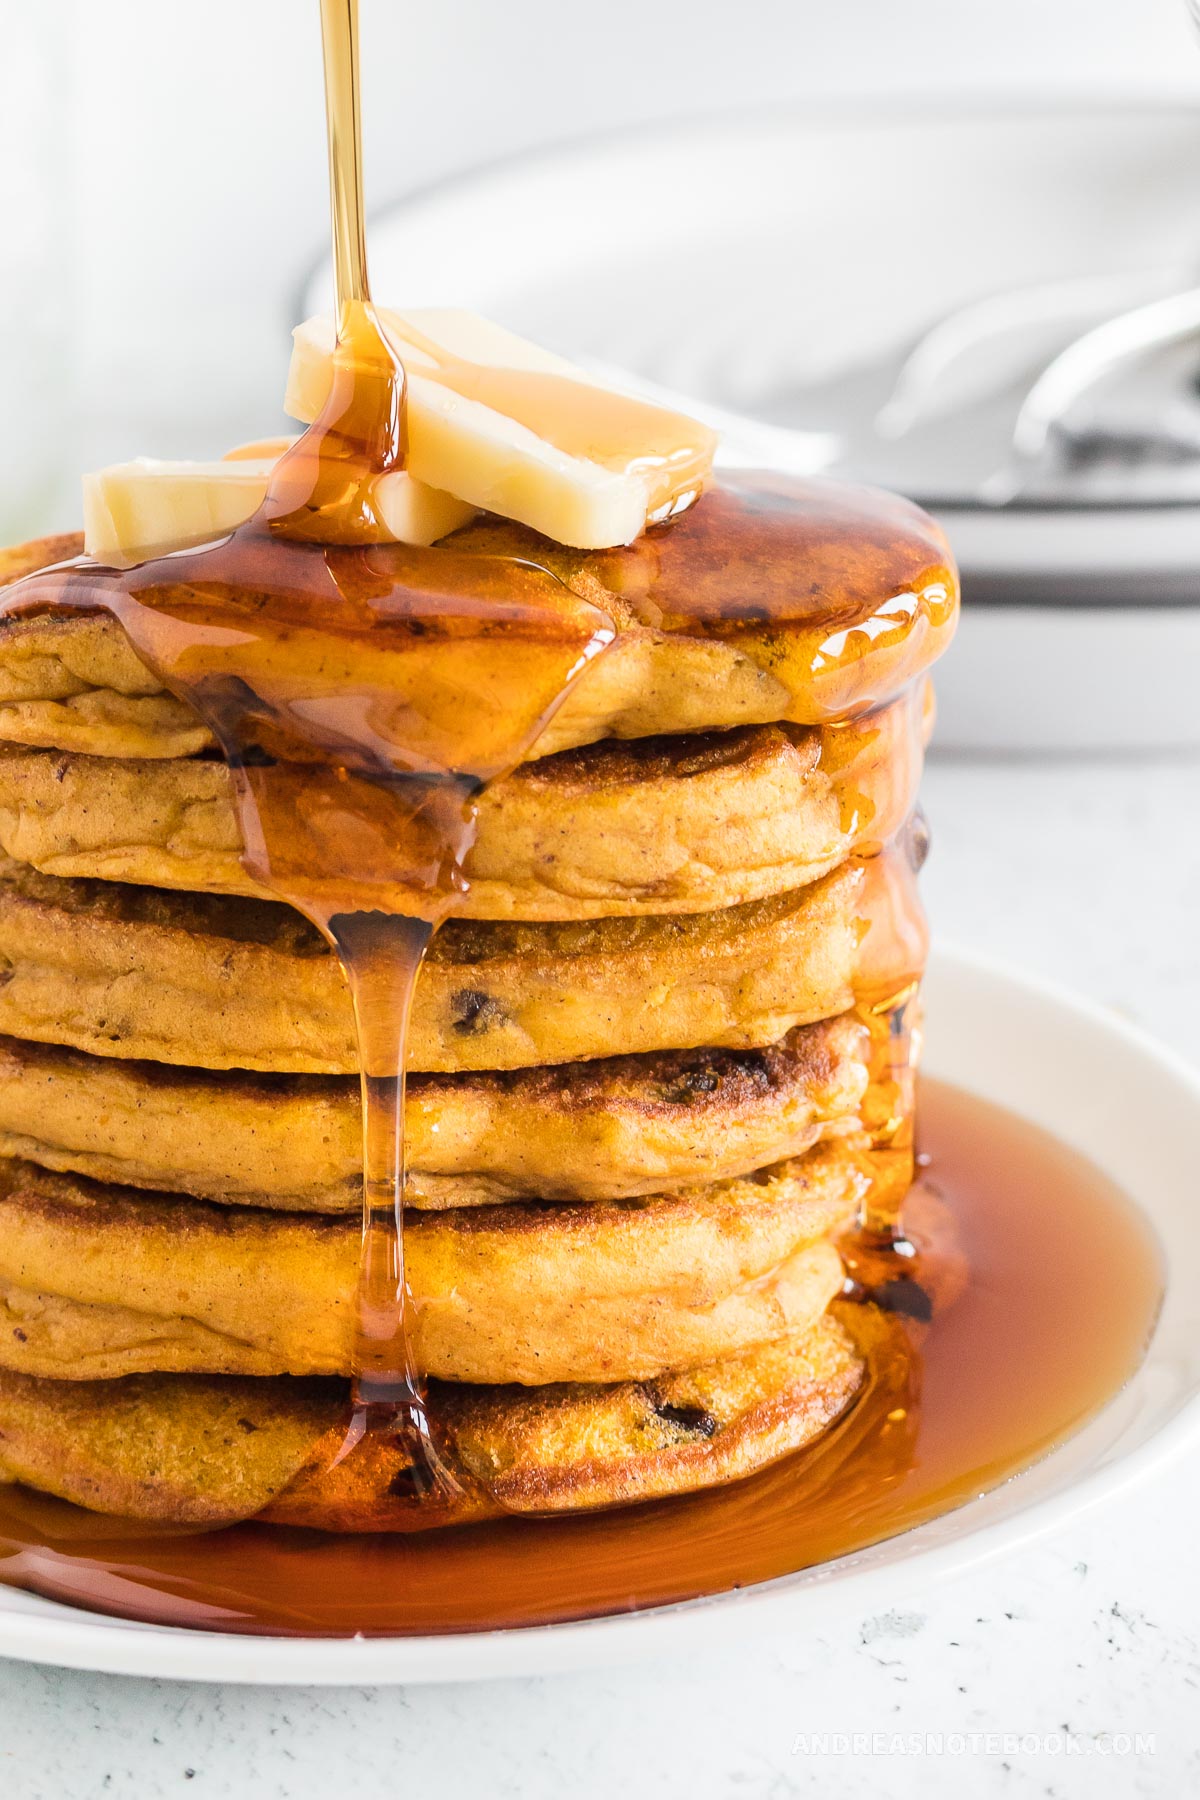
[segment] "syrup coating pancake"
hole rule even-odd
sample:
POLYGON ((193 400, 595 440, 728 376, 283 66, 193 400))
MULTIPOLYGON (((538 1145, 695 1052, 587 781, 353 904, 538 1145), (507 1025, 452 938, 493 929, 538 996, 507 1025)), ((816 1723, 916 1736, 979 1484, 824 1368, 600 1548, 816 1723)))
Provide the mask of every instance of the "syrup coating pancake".
MULTIPOLYGON (((829 733, 837 768, 825 767, 821 731, 778 727, 597 745, 527 765, 485 791, 478 802, 477 837, 464 866, 469 885, 458 916, 550 920, 711 910, 797 887, 833 869, 861 841, 889 838, 911 811, 919 781, 927 707, 924 687, 846 732, 829 733)), ((0 748, 0 847, 43 872, 222 894, 270 895, 242 867, 232 775, 222 761, 207 759, 143 762, 0 748)))
MULTIPOLYGON (((837 1140, 751 1176, 633 1201, 508 1205, 416 1214, 405 1223, 405 1273, 412 1295, 410 1341, 420 1373, 485 1384, 644 1379, 734 1352, 812 1323, 844 1284, 841 1258, 827 1238, 851 1222, 870 1182, 861 1138, 837 1140)), ((353 1357, 360 1222, 343 1216, 281 1214, 121 1189, 8 1161, 0 1166, 0 1365, 41 1376, 106 1379, 128 1373, 349 1374, 353 1357)))
MULTIPOLYGON (((618 631, 612 647, 583 673, 540 740, 536 754, 546 755, 611 737, 628 738, 784 721, 808 724, 865 710, 901 693, 949 644, 957 617, 957 581, 944 536, 924 513, 899 498, 823 482, 796 482, 773 474, 726 474, 688 511, 627 549, 587 553, 564 549, 517 525, 485 519, 447 540, 455 549, 532 559, 608 614, 618 631), (652 593, 655 576, 668 580, 670 595, 652 593), (684 597, 686 612, 671 610, 671 594, 684 597)), ((207 730, 143 666, 113 619, 85 614, 60 618, 46 614, 0 621, 0 739, 112 757, 175 757, 213 746, 207 730)), ((80 553, 82 538, 61 535, 0 551, 0 584, 80 553)))
MULTIPOLYGON (((165 1523, 220 1524, 255 1517, 335 1531, 421 1528, 422 1510, 397 1505, 406 1468, 400 1448, 386 1447, 373 1462, 352 1458, 330 1469, 344 1432, 346 1389, 334 1381, 151 1375, 104 1382, 43 1380, 0 1370, 0 1479, 16 1480, 99 1512, 165 1523)), ((846 1325, 828 1313, 811 1328, 731 1358, 646 1383, 485 1389, 432 1384, 429 1400, 461 1466, 478 1485, 464 1490, 459 1518, 581 1510, 686 1493, 744 1477, 810 1441, 840 1414, 862 1383, 864 1362, 846 1325)))
MULTIPOLYGON (((819 881, 789 893, 712 913, 555 924, 449 922, 434 938, 417 985, 409 1043, 409 1067, 419 1071, 506 1069, 627 1053, 708 1046, 737 1048, 774 1043, 796 1025, 836 1016, 851 1007, 858 940, 856 905, 865 877, 861 866, 846 863, 819 881)), ((349 997, 338 966, 316 930, 282 904, 48 877, 9 861, 0 869, 0 1033, 111 1057, 285 1073, 355 1074, 357 1059, 349 997)))
MULTIPOLYGON (((507 1199, 590 1200, 621 1198, 737 1175, 800 1154, 820 1137, 853 1127, 867 1081, 865 1027, 848 1016, 797 1029, 776 1045, 760 1049, 672 1051, 504 1073, 410 1077, 406 1105, 407 1205, 421 1209, 492 1203, 507 1199)), ((359 1084, 350 1078, 224 1074, 103 1058, 0 1038, 0 1154, 118 1184, 188 1193, 198 1198, 296 1211, 357 1211, 361 1206, 362 1129, 359 1084)))

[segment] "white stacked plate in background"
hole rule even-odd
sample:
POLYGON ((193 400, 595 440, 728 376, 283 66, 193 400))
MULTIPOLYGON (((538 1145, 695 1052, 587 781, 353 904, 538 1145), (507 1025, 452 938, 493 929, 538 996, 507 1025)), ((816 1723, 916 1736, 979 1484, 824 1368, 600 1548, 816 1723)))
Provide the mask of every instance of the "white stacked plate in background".
MULTIPOLYGON (((1174 106, 954 108, 933 100, 892 109, 844 107, 729 114, 541 151, 454 179, 404 201, 371 225, 372 288, 389 305, 469 305, 538 340, 760 420, 852 433, 857 370, 886 367, 929 326, 964 303, 1049 283, 1097 283, 1114 301, 1191 285, 1200 271, 1200 111, 1174 106)), ((940 746, 972 749, 1143 748, 1200 744, 1194 670, 1200 666, 1200 504, 988 507, 958 501, 935 504, 963 567, 966 604, 960 639, 940 672, 940 746)), ((305 311, 329 309, 330 282, 323 266, 305 287, 305 311)), ((858 466, 851 446, 836 473, 878 473, 858 466)))

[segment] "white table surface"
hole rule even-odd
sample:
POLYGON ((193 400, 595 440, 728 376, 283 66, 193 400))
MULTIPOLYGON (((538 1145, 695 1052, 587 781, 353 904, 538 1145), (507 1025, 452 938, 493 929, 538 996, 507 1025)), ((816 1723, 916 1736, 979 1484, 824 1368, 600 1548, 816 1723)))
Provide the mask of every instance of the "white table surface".
MULTIPOLYGON (((1200 1793, 1200 1453, 1158 1482, 1026 1551, 929 1594, 907 1593, 878 1617, 848 1616, 836 1631, 609 1673, 454 1688, 290 1691, 145 1682, 0 1663, 0 1794, 7 1800, 305 1799, 402 1795, 551 1797, 839 1795, 839 1800, 1015 1796, 1171 1796, 1200 1793), (796 1740, 823 1732, 850 1742, 806 1755, 796 1740), (1142 1753, 1126 1752, 1121 1734, 1143 1737, 1142 1753), (893 1733, 921 1747, 886 1750, 893 1733)), ((1043 972, 1119 1009, 1193 1057, 1200 996, 1200 762, 935 760, 924 787, 935 840, 925 884, 936 932, 1043 972)))

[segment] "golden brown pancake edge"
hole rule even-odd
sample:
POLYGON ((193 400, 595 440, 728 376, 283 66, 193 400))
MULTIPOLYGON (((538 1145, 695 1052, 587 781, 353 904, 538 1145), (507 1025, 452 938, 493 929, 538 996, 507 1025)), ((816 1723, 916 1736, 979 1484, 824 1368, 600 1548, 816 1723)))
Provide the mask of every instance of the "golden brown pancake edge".
MULTIPOLYGON (((218 1525, 253 1517, 341 1532, 421 1527, 421 1509, 398 1509, 392 1495, 405 1467, 399 1456, 330 1469, 345 1428, 345 1386, 335 1381, 151 1375, 101 1382, 44 1380, 0 1370, 0 1475, 103 1513, 157 1523, 218 1525)), ((680 1494, 744 1478, 817 1437, 852 1400, 863 1379, 863 1360, 843 1322, 828 1313, 813 1327, 734 1357, 650 1383, 533 1389, 476 1389, 434 1384, 431 1396, 462 1464, 481 1485, 465 1497, 460 1518, 582 1510, 680 1494)))

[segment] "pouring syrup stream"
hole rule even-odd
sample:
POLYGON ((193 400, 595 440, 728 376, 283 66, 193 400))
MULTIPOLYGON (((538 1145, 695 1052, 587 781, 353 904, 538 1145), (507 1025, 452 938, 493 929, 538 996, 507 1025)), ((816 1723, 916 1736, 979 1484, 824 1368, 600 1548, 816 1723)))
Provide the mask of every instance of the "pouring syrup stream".
MULTIPOLYGON (((405 1275, 403 1222, 405 1177, 404 1115, 407 1035, 415 984, 436 921, 398 914, 355 912, 331 915, 325 928, 350 984, 360 1056, 363 1127, 363 1221, 359 1268, 351 1419, 340 1461, 374 1433, 401 1438, 412 1477, 411 1499, 452 1501, 461 1483, 436 1443, 433 1425, 414 1363, 407 1316, 411 1303, 405 1275)), ((371 307, 366 260, 357 0, 321 0, 321 11, 338 352, 356 355, 374 364, 378 406, 374 455, 380 473, 403 466, 405 371, 385 339, 371 307)), ((336 475, 319 451, 311 500, 339 532, 347 526, 346 494, 336 492, 336 475)))

